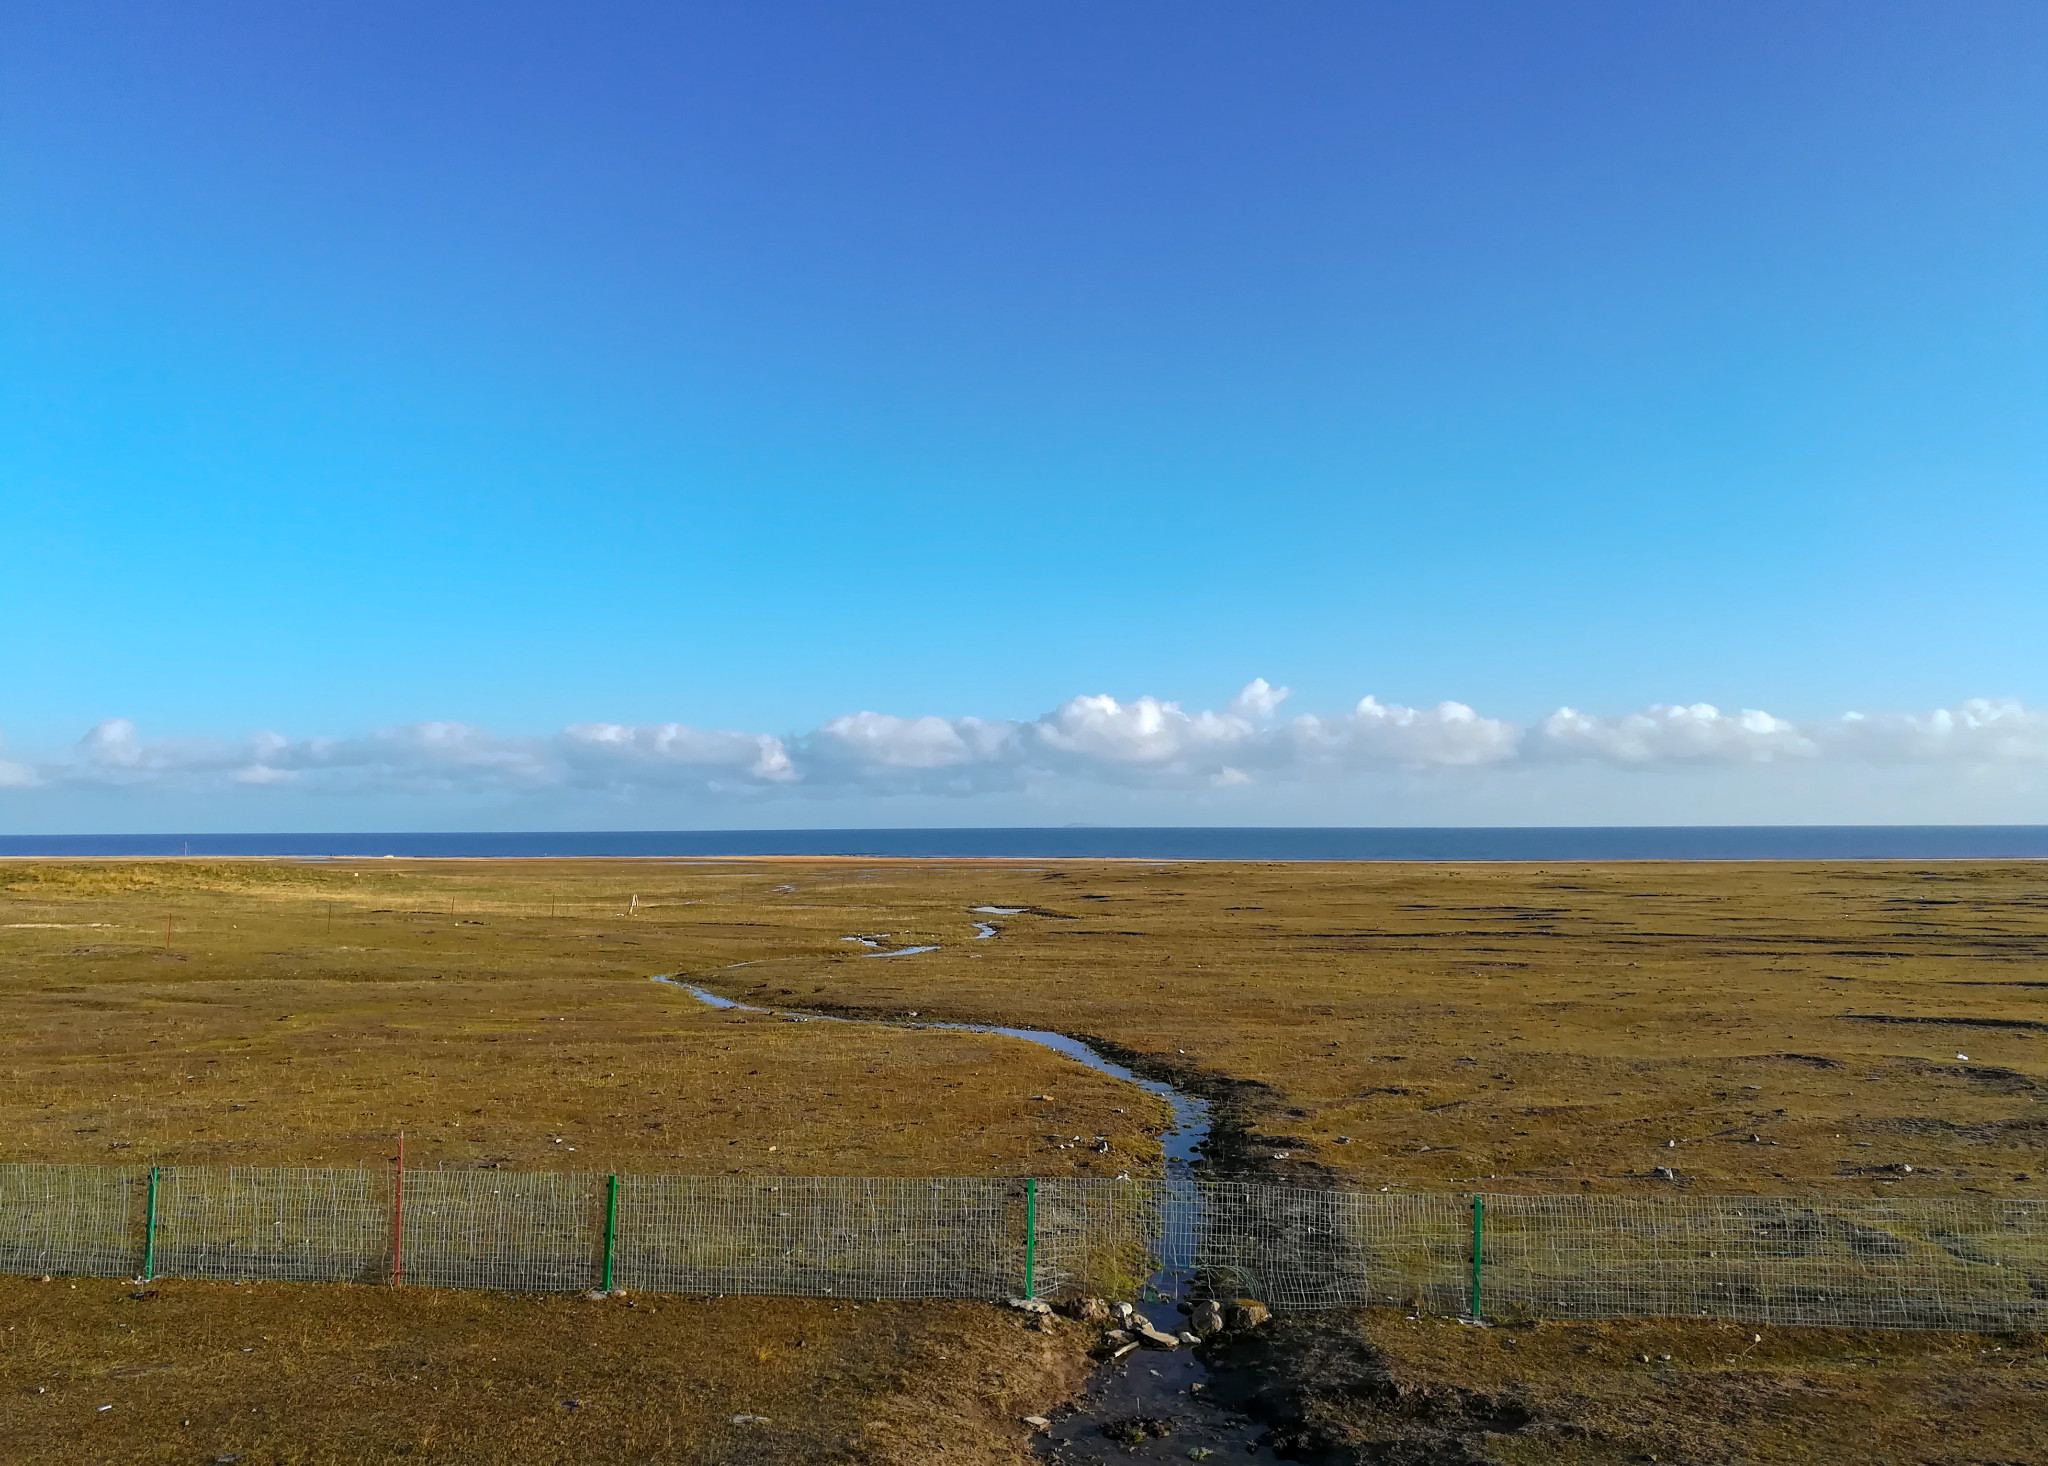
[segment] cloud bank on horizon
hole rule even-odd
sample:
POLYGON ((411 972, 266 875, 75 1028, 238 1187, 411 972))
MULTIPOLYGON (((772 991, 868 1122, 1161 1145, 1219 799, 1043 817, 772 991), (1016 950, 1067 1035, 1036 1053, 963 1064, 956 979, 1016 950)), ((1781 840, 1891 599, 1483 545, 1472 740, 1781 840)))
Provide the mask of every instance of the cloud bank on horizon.
POLYGON ((148 740, 131 720, 112 717, 95 726, 66 758, 0 762, 0 792, 68 788, 199 791, 274 787, 332 794, 504 794, 580 789, 618 796, 681 791, 742 799, 906 795, 968 796, 1092 784, 1167 791, 1353 779, 1381 772, 1584 765, 1635 770, 1809 764, 2008 766, 2048 763, 2048 714, 2009 700, 1972 699, 1952 708, 1796 722, 1755 710, 1724 712, 1710 704, 1662 704, 1608 718, 1564 707, 1530 726, 1486 716, 1457 701, 1420 709, 1363 698, 1346 713, 1281 715, 1289 691, 1257 678, 1219 711, 1193 711, 1154 697, 1079 696, 1034 720, 894 716, 865 710, 836 717, 806 734, 780 735, 657 724, 578 723, 544 736, 505 736, 459 722, 422 722, 354 736, 295 739, 265 731, 239 741, 148 740))

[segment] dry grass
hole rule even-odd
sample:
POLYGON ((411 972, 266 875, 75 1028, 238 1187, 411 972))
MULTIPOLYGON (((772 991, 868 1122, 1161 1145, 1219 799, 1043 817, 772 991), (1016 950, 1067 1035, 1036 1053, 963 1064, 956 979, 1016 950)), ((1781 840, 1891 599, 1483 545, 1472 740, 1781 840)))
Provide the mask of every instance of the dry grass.
POLYGON ((1019 1415, 1044 1408, 1075 1387, 1084 1363, 1066 1324, 1040 1334, 1017 1317, 970 1304, 830 1304, 794 1300, 646 1298, 625 1302, 339 1285, 72 1282, 0 1278, 0 1458, 10 1463, 194 1463, 237 1458, 249 1466, 343 1466, 347 1463, 699 1463, 703 1466, 849 1461, 915 1466, 937 1459, 993 1464, 1018 1459, 1019 1415))
POLYGON ((668 886, 630 919, 586 888, 619 872, 599 862, 548 870, 548 892, 516 867, 352 871, 196 866, 181 886, 179 865, 43 867, 1 874, 0 974, 12 1023, 0 1109, 0 1160, 385 1166, 408 1131, 408 1165, 721 1174, 1114 1174, 1145 1154, 1164 1107, 1036 1048, 1000 1038, 793 1024, 758 1015, 716 1012, 647 978, 682 965, 798 946, 831 953, 834 939, 752 921, 779 879, 661 873, 668 886), (1044 1137, 1048 1132, 1112 1136, 1116 1158, 1071 1158, 1044 1137))
POLYGON ((2037 1462, 2048 1445, 2039 1405, 2048 1383, 2048 1349, 2038 1337, 1753 1328, 1732 1324, 1660 1320, 1535 1324, 1479 1331, 1450 1321, 1379 1310, 1290 1326, 1282 1350, 1300 1385, 1271 1387, 1262 1402, 1284 1432, 1351 1460, 1500 1463, 1504 1466, 1604 1466, 1647 1461, 1785 1466, 1823 1462, 1857 1466, 2037 1462))
MULTIPOLYGON (((1694 1191, 2040 1195, 2048 1121, 2048 882, 2036 865, 1275 866, 839 861, 250 863, 22 863, 0 866, 0 990, 9 1016, 0 1159, 383 1165, 402 1126, 411 1164, 725 1174, 1109 1174, 1150 1161, 1160 1108, 1038 1049, 994 1037, 812 1025, 710 1011, 646 980, 668 970, 765 1004, 1050 1027, 1104 1038, 1218 1095, 1249 1140, 1238 1152, 1270 1173, 1311 1170, 1370 1186, 1649 1192, 1666 1164, 1694 1191), (881 932, 940 952, 872 960, 843 937, 881 932), (992 942, 972 939, 972 905, 1028 906, 992 942), (1062 1145, 1111 1134, 1111 1157, 1062 1145)), ((338 1351, 263 1384, 261 1461, 376 1459, 364 1420, 445 1460, 684 1460, 647 1405, 621 1451, 558 1403, 649 1364, 647 1399, 700 1401, 699 1422, 751 1411, 747 1339, 802 1332, 779 1398, 822 1402, 786 1450, 874 1459, 1018 1459, 1018 1434, 986 1370, 1056 1391, 1074 1360, 981 1308, 892 1307, 889 1341, 826 1330, 830 1305, 739 1301, 617 1311, 565 1300, 163 1284, 163 1297, 50 1307, 35 1284, 26 1287, 44 1361, 114 1379, 113 1323, 168 1319, 153 1346, 212 1420, 240 1414, 229 1335, 256 1299, 291 1299, 305 1349, 338 1351), (865 1399, 929 1420, 924 1445, 848 1432, 865 1399), (403 1386, 408 1348, 447 1373, 403 1386), (517 1399, 515 1417, 558 1433, 499 1429, 497 1401, 517 1399), (333 1382, 353 1370, 390 1393, 351 1393, 333 1382)), ((1958 1408, 2006 1445, 1896 1460, 2048 1459, 2004 1394, 2037 1387, 1983 1341, 1835 1335, 1841 1359, 1770 1376, 1712 1365, 1721 1325, 1649 1325, 1688 1366, 1655 1374, 1573 1349, 1638 1326, 1536 1329, 1516 1349, 1570 1339, 1553 1367, 1519 1367, 1553 1412, 1665 1411, 1685 1459, 1869 1461, 1852 1422, 1942 1422, 1958 1408)), ((159 1425, 119 1408, 67 1455, 37 1414, 45 1398, 10 1394, 0 1425, 9 1460, 150 1459, 159 1425)), ((1430 1389, 1492 1389, 1492 1335, 1399 1322, 1430 1389)), ((1486 1446, 1501 1456, 1549 1448, 1525 1433, 1486 1446)), ((1633 1451, 1669 1421, 1646 1413, 1633 1451)))

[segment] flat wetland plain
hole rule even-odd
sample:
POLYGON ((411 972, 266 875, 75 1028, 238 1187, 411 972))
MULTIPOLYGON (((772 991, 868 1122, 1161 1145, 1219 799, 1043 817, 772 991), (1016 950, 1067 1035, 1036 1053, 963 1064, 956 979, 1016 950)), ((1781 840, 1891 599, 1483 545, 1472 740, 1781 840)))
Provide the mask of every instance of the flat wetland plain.
MULTIPOLYGON (((1108 1175, 1155 1170, 1164 1105, 1029 1044, 980 1034, 808 1024, 708 1008, 648 978, 669 972, 761 1006, 1056 1029, 1102 1041, 1219 1104, 1219 1161, 1233 1172, 1380 1189, 1607 1194, 2048 1195, 2048 868, 2026 863, 1343 865, 783 859, 731 861, 23 861, 0 863, 0 987, 7 1009, 0 1161, 385 1167, 403 1128, 409 1166, 758 1175, 1108 1175), (934 952, 878 958, 854 937, 934 952)), ((1050 1410, 1083 1379, 1086 1332, 976 1306, 643 1297, 623 1303, 332 1286, 113 1283, 0 1279, 0 1458, 8 1461, 497 1462, 1023 1461, 1021 1414, 1050 1410)), ((1469 1329, 1377 1310, 1283 1323, 1261 1369, 1298 1387, 1266 1392, 1274 1419, 1334 1460, 1975 1462, 2048 1460, 2048 1360, 2036 1338, 1745 1328, 1696 1321, 1469 1329)))

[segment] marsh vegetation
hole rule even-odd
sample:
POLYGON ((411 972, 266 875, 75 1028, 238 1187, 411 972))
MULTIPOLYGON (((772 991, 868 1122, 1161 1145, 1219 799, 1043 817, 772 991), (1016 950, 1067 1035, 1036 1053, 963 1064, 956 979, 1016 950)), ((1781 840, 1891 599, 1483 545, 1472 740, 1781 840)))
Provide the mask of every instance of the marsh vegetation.
MULTIPOLYGON (((1085 1036, 1217 1105, 1217 1168, 1378 1190, 2040 1196, 2048 1077, 2048 882, 2034 865, 1273 865, 819 860, 708 862, 366 862, 20 862, 0 867, 0 987, 8 1013, 0 1160, 385 1167, 404 1129, 409 1166, 778 1175, 1108 1175, 1155 1166, 1166 1106, 1043 1050, 988 1034, 811 1024, 707 1008, 646 979, 673 972, 758 1006, 1056 1029, 1085 1036), (873 962, 849 932, 930 950, 873 962)), ((11 1280, 0 1451, 8 1460, 187 1460, 240 1451, 251 1461, 522 1460, 1020 1460, 1018 1415, 1048 1408, 1080 1379, 1078 1343, 965 1305, 831 1305, 750 1299, 589 1302, 165 1281, 139 1301, 125 1285, 11 1280)), ((1445 1411, 1430 1427, 1505 1461, 1605 1460, 1676 1449, 1715 1459, 1866 1461, 1842 1439, 1857 1399, 1911 1421, 1970 1420, 1976 1459, 2029 1459, 2042 1433, 2017 1403, 2048 1381, 2031 1341, 1843 1334, 1737 1350, 1704 1324, 1560 1325, 1477 1331, 1369 1313, 1299 1325, 1292 1346, 1327 1359, 1334 1328, 1382 1383, 1325 1363, 1352 1394, 1266 1404, 1310 1438, 1354 1451, 1402 1432, 1401 1389, 1515 1407, 1445 1411)))

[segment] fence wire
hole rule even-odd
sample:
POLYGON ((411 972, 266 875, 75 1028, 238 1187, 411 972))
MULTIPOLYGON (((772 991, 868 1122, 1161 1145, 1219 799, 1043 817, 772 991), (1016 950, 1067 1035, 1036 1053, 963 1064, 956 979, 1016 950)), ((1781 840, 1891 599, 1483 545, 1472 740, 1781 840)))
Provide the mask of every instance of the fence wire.
MULTIPOLYGON (((176 1167, 160 1171, 152 1270, 157 1275, 241 1281, 382 1282, 390 1277, 393 1175, 385 1171, 220 1167, 176 1167)), ((131 1252, 127 1272, 141 1273, 147 1240, 142 1237, 131 1252)))
POLYGON ((1020 1292, 1025 1242, 1024 1183, 988 1179, 728 1178, 620 1177, 616 1281, 623 1288, 662 1292, 875 1298, 990 1298, 1020 1292))
POLYGON ((1256 1298, 1279 1310, 1392 1304, 1442 1313, 1590 1318, 1664 1316, 1859 1327, 1997 1329, 2048 1327, 2048 1202, 1970 1197, 1850 1200, 1738 1197, 1486 1196, 1476 1230, 1473 1196, 1344 1192, 1258 1184, 1079 1180, 618 1176, 490 1171, 405 1171, 373 1171, 0 1165, 0 1273, 388 1283, 528 1291, 582 1290, 610 1281, 634 1292, 863 1298, 1134 1297, 1147 1288, 1172 1297, 1256 1298))
POLYGON ((17 1275, 128 1276, 137 1270, 148 1179, 148 1168, 16 1164, 0 1166, 0 1272, 17 1275))
POLYGON ((604 1176, 573 1173, 519 1173, 479 1169, 475 1171, 407 1171, 404 1183, 402 1275, 405 1282, 427 1286, 545 1292, 592 1288, 602 1272, 604 1176))
POLYGON ((1994 1329, 2048 1322, 2048 1203, 1978 1198, 1798 1202, 1766 1197, 1703 1198, 1666 1202, 1652 1198, 1514 1197, 1488 1198, 1483 1261, 1487 1297, 1543 1315, 1564 1317, 1699 1316, 1777 1323, 1896 1328, 1994 1329))

